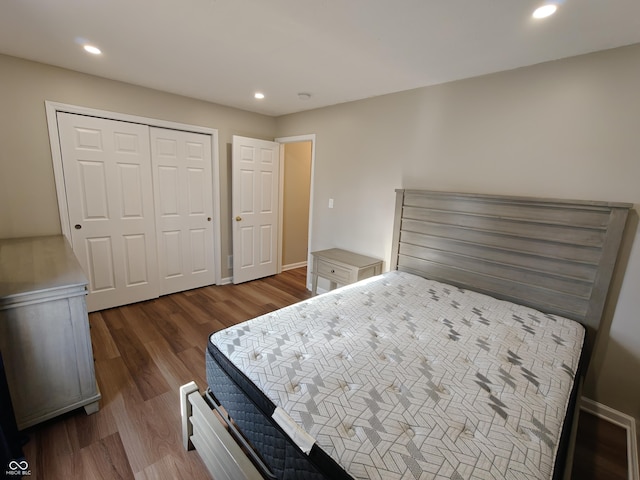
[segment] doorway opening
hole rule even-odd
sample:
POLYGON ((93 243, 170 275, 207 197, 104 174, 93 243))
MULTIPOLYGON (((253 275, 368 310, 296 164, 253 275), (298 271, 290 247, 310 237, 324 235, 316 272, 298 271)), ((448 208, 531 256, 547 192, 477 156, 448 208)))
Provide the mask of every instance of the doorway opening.
POLYGON ((313 185, 313 169, 315 157, 315 135, 303 135, 299 136, 278 138, 275 140, 281 144, 280 157, 281 168, 280 173, 281 180, 280 197, 280 243, 279 259, 280 271, 307 266, 307 288, 311 286, 310 257, 310 252, 312 237, 313 185))

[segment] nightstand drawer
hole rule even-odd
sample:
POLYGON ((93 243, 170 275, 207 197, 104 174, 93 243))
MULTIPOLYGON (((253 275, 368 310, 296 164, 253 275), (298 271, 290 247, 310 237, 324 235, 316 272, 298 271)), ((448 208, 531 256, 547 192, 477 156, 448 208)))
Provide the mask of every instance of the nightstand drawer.
POLYGON ((350 279, 350 270, 346 268, 338 266, 329 262, 319 259, 317 263, 317 274, 322 277, 335 282, 341 284, 349 283, 350 279))

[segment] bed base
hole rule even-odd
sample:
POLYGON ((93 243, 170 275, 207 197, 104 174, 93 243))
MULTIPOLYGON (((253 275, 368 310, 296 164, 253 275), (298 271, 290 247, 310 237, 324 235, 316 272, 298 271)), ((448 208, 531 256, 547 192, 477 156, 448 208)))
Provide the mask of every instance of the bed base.
MULTIPOLYGON (((196 449, 212 477, 218 480, 276 480, 277 476, 273 474, 247 442, 242 434, 221 409, 221 406, 209 390, 201 394, 196 383, 192 381, 180 387, 180 398, 182 422, 183 445, 186 451, 196 449)), ((579 419, 582 378, 578 377, 574 394, 573 409, 567 428, 564 455, 553 478, 560 480, 571 480, 577 429, 579 419)))
POLYGON ((208 391, 201 395, 198 387, 194 381, 180 387, 180 397, 182 424, 183 447, 187 450, 197 449, 209 472, 217 480, 276 480, 275 476, 255 453, 230 420, 223 412, 215 399, 208 391), (218 413, 219 417, 214 412, 218 413))

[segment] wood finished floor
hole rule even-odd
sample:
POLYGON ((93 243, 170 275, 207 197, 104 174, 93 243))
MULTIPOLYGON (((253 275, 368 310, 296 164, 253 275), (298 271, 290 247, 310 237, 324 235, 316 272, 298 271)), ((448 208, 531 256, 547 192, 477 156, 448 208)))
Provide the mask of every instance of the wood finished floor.
MULTIPOLYGON (((310 297, 305 287, 306 269, 302 268, 271 277, 239 285, 212 286, 162 297, 158 299, 89 314, 97 378, 102 397, 99 412, 88 417, 81 409, 27 430, 30 440, 23 448, 33 479, 52 480, 125 479, 149 480, 180 479, 210 479, 196 451, 187 452, 182 449, 178 387, 194 379, 201 388, 205 388, 204 350, 209 333, 310 297)), ((579 468, 572 477, 577 480, 605 480, 626 479, 626 445, 620 442, 620 431, 611 430, 609 423, 586 418, 580 425, 580 439, 575 464, 579 468)))
POLYGON ((572 478, 576 480, 627 480, 628 476, 627 469, 627 445, 626 430, 611 423, 599 419, 595 416, 585 412, 581 412, 578 433, 579 440, 576 446, 574 466, 572 478))

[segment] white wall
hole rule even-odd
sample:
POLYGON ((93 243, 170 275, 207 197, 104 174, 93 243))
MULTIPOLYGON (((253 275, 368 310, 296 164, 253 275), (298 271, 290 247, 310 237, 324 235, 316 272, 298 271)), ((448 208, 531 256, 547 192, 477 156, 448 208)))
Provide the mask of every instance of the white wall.
MULTIPOLYGON (((277 135, 317 134, 316 152, 312 249, 343 247, 389 260, 395 188, 425 188, 454 191, 628 202, 640 205, 640 44, 510 71, 277 118, 277 135), (335 198, 335 209, 327 209, 328 198, 335 198)), ((640 419, 640 253, 640 239, 635 211, 631 226, 624 250, 630 256, 626 272, 618 271, 619 298, 608 338, 595 360, 586 385, 586 394, 591 398, 640 419)))

